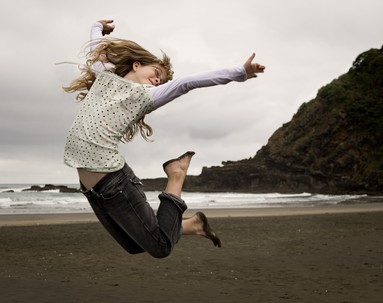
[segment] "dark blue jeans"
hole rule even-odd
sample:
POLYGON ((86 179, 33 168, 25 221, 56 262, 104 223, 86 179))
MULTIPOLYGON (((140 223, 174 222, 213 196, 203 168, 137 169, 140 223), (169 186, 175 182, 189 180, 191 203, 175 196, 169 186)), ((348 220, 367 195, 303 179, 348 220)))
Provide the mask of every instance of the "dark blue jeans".
POLYGON ((81 183, 81 191, 87 198, 94 212, 100 221, 107 230, 126 251, 132 254, 146 252, 157 258, 163 258, 168 256, 179 239, 182 231, 182 216, 187 207, 184 201, 177 197, 164 192, 159 195, 160 204, 156 215, 148 203, 145 194, 142 189, 142 184, 139 178, 137 178, 129 166, 125 164, 124 168, 116 172, 110 173, 105 176, 92 189, 86 189, 81 183))

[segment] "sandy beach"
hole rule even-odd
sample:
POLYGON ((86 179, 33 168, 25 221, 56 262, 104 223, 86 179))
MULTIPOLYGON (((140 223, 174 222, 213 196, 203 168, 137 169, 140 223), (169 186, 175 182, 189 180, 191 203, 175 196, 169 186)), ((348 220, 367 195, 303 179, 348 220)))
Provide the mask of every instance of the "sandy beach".
MULTIPOLYGON (((131 255, 125 253, 103 229, 92 214, 48 215, 0 215, 0 278, 1 302, 197 302, 342 302, 347 303, 382 302, 383 288, 383 203, 364 205, 346 205, 315 208, 210 210, 205 212, 211 217, 210 221, 222 238, 223 248, 216 248, 206 239, 195 237, 183 237, 170 257, 163 259, 155 259, 145 254, 131 255)), ((186 217, 194 212, 189 210, 186 217)))

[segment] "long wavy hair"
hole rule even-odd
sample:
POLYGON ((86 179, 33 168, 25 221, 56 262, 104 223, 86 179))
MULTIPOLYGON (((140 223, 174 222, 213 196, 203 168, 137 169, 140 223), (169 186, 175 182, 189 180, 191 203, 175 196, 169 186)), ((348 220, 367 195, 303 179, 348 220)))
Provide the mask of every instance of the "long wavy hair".
MULTIPOLYGON (((99 41, 99 45, 94 49, 86 53, 86 64, 79 67, 81 72, 81 76, 73 81, 69 86, 63 87, 65 92, 79 92, 76 97, 76 101, 82 101, 85 97, 96 79, 96 75, 92 69, 93 65, 98 62, 102 64, 112 64, 113 68, 108 69, 122 78, 132 70, 134 62, 138 62, 143 65, 147 65, 158 64, 165 69, 167 77, 166 81, 173 79, 173 72, 169 57, 162 51, 163 58, 160 59, 133 41, 114 38, 104 38, 99 41)), ((126 141, 131 141, 135 135, 139 132, 146 141, 153 133, 153 129, 144 121, 145 115, 135 123, 132 123, 122 138, 126 141)), ((95 40, 88 44, 95 43, 95 40)))

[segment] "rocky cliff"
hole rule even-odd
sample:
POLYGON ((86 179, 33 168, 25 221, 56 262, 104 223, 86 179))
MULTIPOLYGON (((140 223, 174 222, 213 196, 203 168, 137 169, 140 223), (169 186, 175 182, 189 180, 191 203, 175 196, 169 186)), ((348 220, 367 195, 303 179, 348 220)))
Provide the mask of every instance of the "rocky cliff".
MULTIPOLYGON (((299 109, 290 122, 286 123, 273 134, 266 145, 259 150, 253 158, 236 161, 221 162, 223 166, 204 168, 199 176, 189 176, 185 185, 185 190, 194 191, 270 192, 282 192, 286 193, 297 192, 328 193, 332 194, 353 193, 383 194, 383 47, 380 49, 372 49, 359 55, 347 73, 341 76, 319 90, 315 99, 301 105, 299 109)), ((145 180, 148 189, 163 189, 164 179, 145 180)))

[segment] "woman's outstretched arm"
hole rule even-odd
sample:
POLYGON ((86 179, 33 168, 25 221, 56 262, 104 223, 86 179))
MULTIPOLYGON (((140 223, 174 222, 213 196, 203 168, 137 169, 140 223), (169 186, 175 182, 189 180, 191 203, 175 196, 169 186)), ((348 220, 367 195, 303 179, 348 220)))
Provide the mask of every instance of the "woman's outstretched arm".
POLYGON ((255 53, 253 53, 243 66, 213 70, 179 78, 158 86, 151 89, 152 97, 154 104, 154 110, 164 105, 180 96, 185 94, 193 89, 227 84, 232 81, 242 82, 255 77, 257 73, 263 73, 265 68, 264 66, 257 63, 251 63, 255 57, 255 53))

